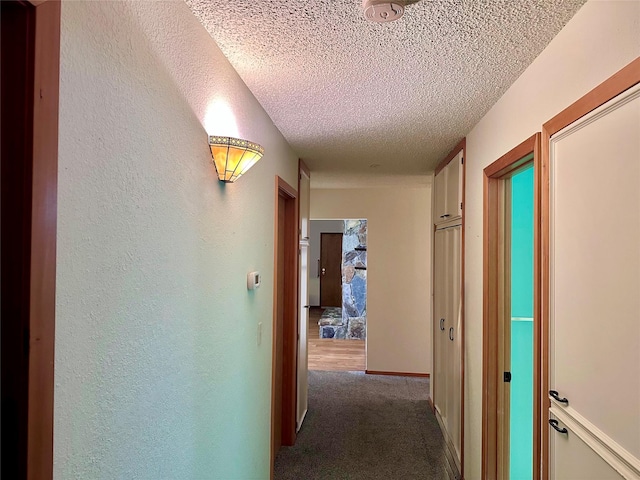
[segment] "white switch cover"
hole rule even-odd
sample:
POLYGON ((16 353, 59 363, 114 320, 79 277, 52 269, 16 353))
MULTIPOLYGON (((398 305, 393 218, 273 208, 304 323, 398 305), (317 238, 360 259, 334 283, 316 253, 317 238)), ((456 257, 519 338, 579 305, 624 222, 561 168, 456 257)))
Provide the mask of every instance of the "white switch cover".
POLYGON ((259 347, 261 345, 262 335, 262 322, 260 322, 258 323, 257 336, 257 343, 259 347))
POLYGON ((259 287, 261 282, 261 276, 260 272, 254 271, 256 272, 251 272, 247 274, 247 287, 249 290, 253 290, 259 287))

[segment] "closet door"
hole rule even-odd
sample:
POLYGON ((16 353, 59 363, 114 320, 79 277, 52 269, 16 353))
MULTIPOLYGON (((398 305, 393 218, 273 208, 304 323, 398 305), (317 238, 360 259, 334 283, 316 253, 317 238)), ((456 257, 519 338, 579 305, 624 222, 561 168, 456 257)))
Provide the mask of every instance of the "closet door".
POLYGON ((640 110, 640 85, 637 85, 553 136, 550 145, 550 320, 549 387, 558 393, 550 396, 550 471, 550 478, 610 479, 623 478, 640 478, 640 110))
POLYGON ((447 330, 447 259, 446 230, 436 230, 434 238, 434 297, 433 338, 434 354, 433 399, 434 405, 441 417, 446 416, 447 384, 446 355, 448 345, 447 330))
POLYGON ((448 350, 449 354, 448 371, 447 410, 448 412, 447 427, 451 441, 456 451, 456 459, 459 463, 461 455, 461 394, 462 390, 461 379, 461 362, 462 358, 461 341, 462 328, 461 295, 461 225, 448 229, 448 244, 450 263, 449 289, 450 293, 448 321, 449 325, 448 339, 448 350))

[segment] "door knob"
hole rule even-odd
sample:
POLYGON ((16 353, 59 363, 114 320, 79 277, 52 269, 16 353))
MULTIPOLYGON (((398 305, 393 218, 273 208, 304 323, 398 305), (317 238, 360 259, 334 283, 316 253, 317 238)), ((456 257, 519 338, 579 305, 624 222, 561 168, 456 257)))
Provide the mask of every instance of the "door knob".
POLYGON ((321 269, 321 274, 324 276, 326 273, 326 269, 324 268, 321 269))

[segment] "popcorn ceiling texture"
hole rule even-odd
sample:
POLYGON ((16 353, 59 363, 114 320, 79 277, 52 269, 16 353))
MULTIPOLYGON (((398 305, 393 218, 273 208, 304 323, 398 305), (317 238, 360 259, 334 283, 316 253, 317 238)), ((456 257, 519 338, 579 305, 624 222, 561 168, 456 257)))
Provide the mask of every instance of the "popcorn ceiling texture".
POLYGON ((370 23, 363 18, 360 0, 263 0, 257 1, 185 0, 206 28, 297 153, 313 171, 313 187, 328 186, 338 175, 355 178, 359 175, 427 174, 465 136, 583 4, 586 0, 455 0, 421 1, 407 5, 404 17, 397 21, 384 24, 370 23), (368 166, 377 163, 382 165, 373 172, 368 166))

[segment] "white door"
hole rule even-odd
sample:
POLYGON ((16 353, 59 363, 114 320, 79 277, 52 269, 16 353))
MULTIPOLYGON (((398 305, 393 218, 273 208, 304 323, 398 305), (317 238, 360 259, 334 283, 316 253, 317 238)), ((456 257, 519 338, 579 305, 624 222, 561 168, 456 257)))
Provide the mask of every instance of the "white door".
POLYGON ((550 388, 558 393, 551 399, 550 418, 558 432, 550 424, 550 479, 594 479, 640 478, 640 85, 622 94, 552 137, 550 151, 550 388))
POLYGON ((310 178, 304 171, 300 169, 299 213, 300 221, 299 230, 300 234, 299 249, 299 298, 298 304, 299 308, 298 345, 297 390, 297 429, 300 429, 308 408, 308 337, 309 291, 308 287, 310 256, 309 238, 310 234, 310 178))
POLYGON ((447 382, 446 365, 447 329, 446 325, 447 291, 447 263, 446 230, 436 230, 434 238, 434 314, 433 320, 434 324, 433 334, 434 356, 433 395, 434 405, 442 418, 446 417, 447 382))
POLYGON ((434 253, 434 403, 450 443, 455 450, 455 458, 458 470, 460 470, 461 444, 461 369, 462 355, 461 343, 462 323, 460 294, 461 288, 461 225, 436 230, 435 236, 434 253))
POLYGON ((449 287, 451 294, 450 299, 449 329, 448 336, 450 356, 450 363, 447 407, 449 412, 447 420, 449 434, 457 455, 455 456, 459 472, 461 467, 460 461, 461 455, 461 395, 462 389, 461 380, 462 350, 461 346, 462 330, 461 291, 461 225, 449 229, 449 240, 448 245, 450 250, 451 270, 449 287))

